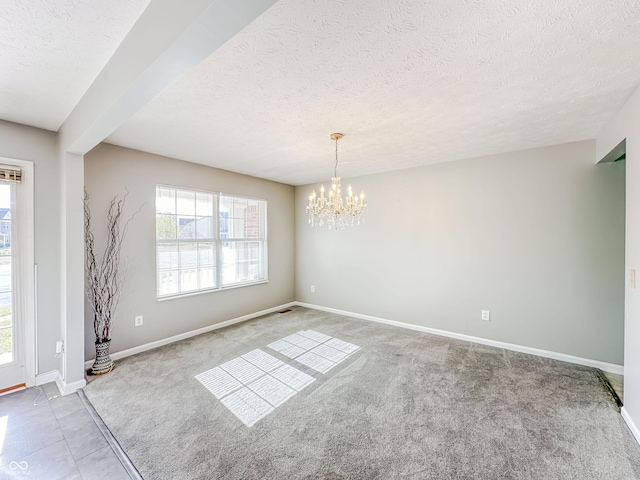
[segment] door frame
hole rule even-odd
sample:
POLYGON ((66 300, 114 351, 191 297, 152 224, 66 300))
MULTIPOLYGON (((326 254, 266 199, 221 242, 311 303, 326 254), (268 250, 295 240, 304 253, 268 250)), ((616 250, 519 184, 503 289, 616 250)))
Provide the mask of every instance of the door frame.
POLYGON ((35 265, 34 208, 34 162, 4 157, 0 157, 0 163, 21 168, 23 172, 23 180, 15 191, 16 211, 16 237, 20 240, 14 245, 12 241, 12 251, 16 264, 16 281, 13 288, 16 293, 14 299, 16 312, 20 319, 16 337, 20 344, 17 348, 22 348, 24 363, 24 382, 27 387, 34 386, 37 369, 36 327, 35 265))

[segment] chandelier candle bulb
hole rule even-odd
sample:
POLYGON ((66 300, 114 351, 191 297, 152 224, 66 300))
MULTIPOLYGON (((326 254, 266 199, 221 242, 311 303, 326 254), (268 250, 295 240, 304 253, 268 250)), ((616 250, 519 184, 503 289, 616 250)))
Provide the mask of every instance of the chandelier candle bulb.
POLYGON ((359 197, 353 194, 352 186, 348 185, 348 193, 346 197, 346 206, 342 199, 340 179, 337 172, 338 162, 338 142, 344 135, 340 133, 330 134, 330 138, 335 141, 335 158, 334 177, 331 178, 331 186, 329 190, 329 198, 325 200, 324 193, 324 184, 320 189, 320 198, 316 200, 314 190, 310 197, 309 204, 306 209, 309 219, 310 226, 324 226, 325 221, 329 229, 334 229, 336 230, 359 224, 364 221, 363 216, 367 206, 364 202, 364 193, 362 192, 359 197))

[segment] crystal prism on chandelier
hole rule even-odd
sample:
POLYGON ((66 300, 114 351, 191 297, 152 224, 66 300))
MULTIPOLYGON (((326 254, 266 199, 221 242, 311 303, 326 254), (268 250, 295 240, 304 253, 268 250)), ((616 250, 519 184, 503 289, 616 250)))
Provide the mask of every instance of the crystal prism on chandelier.
POLYGON ((337 230, 356 225, 360 225, 364 220, 363 215, 367 206, 364 202, 364 193, 354 195, 350 184, 348 187, 348 194, 344 203, 341 192, 340 178, 337 173, 338 159, 338 142, 344 135, 340 133, 330 134, 330 138, 335 141, 335 159, 334 176, 331 180, 331 186, 327 195, 325 195, 325 189, 323 184, 320 189, 320 197, 316 196, 315 189, 309 197, 309 203, 306 209, 309 217, 309 224, 312 226, 322 226, 327 225, 329 229, 337 230))

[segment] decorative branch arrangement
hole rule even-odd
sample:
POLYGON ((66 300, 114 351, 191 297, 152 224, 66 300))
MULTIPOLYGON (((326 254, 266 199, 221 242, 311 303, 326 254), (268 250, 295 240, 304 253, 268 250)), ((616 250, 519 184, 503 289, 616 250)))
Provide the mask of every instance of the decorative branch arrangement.
POLYGON ((89 195, 85 188, 84 205, 84 220, 87 286, 86 293, 94 313, 94 329, 96 340, 96 344, 110 341, 112 320, 117 306, 124 279, 124 272, 121 272, 121 251, 129 223, 139 211, 134 213, 123 225, 123 212, 128 192, 120 199, 116 196, 111 200, 107 215, 107 242, 101 259, 97 259, 94 249, 94 236, 91 226, 91 214, 89 204, 89 195))

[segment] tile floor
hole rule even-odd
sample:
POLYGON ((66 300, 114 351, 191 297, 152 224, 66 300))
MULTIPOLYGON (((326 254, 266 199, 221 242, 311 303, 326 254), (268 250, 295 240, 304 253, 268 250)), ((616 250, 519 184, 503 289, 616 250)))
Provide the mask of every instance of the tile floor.
POLYGON ((0 397, 0 479, 19 479, 26 478, 37 479, 128 480, 139 477, 129 474, 115 453, 108 438, 104 435, 80 395, 76 393, 61 397, 54 382, 38 387, 34 387, 0 397))

